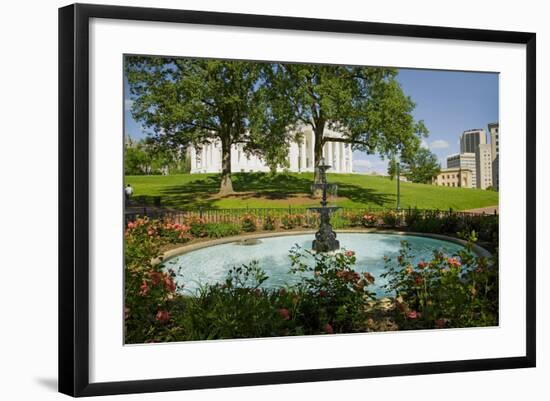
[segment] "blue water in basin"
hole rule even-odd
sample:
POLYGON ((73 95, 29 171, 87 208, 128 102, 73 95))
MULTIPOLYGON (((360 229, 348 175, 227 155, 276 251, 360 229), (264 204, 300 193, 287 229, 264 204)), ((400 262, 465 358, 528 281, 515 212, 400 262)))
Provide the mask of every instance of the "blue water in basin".
MULTIPOLYGON (((212 246, 193 251, 171 259, 164 263, 165 268, 174 270, 177 274, 176 279, 177 283, 184 285, 183 293, 194 294, 200 285, 224 282, 229 269, 256 260, 269 277, 262 286, 268 288, 277 288, 291 283, 298 278, 289 272, 291 264, 288 255, 291 248, 296 244, 306 249, 311 249, 313 234, 283 236, 259 239, 261 242, 255 245, 241 245, 235 242, 212 246)), ((435 250, 441 250, 449 256, 464 248, 458 244, 433 238, 405 235, 370 233, 341 233, 337 235, 341 248, 355 251, 357 260, 355 270, 359 272, 369 271, 374 276, 376 280, 372 290, 380 296, 386 294, 382 288, 386 281, 379 275, 385 271, 384 255, 396 261, 401 246, 400 242, 405 240, 410 244, 413 263, 417 263, 423 260, 430 261, 435 250)))

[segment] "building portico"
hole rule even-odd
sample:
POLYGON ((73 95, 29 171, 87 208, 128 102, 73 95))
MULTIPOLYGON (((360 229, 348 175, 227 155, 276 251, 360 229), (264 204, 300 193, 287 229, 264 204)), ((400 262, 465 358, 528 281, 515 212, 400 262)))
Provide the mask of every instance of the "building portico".
MULTIPOLYGON (((289 166, 287 170, 291 172, 314 172, 314 159, 315 137, 311 128, 302 128, 300 132, 301 141, 290 143, 287 159, 289 166)), ((191 173, 220 173, 222 156, 221 145, 218 141, 204 145, 200 148, 190 147, 189 154, 191 161, 191 173)), ((323 147, 323 156, 326 162, 332 166, 331 173, 352 173, 353 156, 350 143, 334 142, 329 140, 323 147)), ((269 172, 269 167, 262 158, 253 155, 247 156, 244 151, 242 145, 238 144, 231 147, 231 163, 233 172, 269 172)), ((343 138, 341 133, 325 129, 325 138, 343 138)), ((278 167, 278 171, 283 172, 285 168, 278 167)))

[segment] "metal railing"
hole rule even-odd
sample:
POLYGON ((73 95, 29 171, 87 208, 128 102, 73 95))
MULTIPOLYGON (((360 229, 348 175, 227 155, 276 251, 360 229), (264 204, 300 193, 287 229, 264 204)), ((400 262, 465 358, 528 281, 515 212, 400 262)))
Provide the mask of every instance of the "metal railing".
MULTIPOLYGON (((318 213, 304 208, 294 208, 290 206, 286 208, 242 208, 220 209, 209 209, 201 208, 189 210, 185 210, 143 206, 128 208, 125 214, 125 221, 128 222, 140 217, 147 217, 153 219, 163 219, 182 224, 195 220, 200 220, 205 223, 226 223, 241 224, 243 218, 247 215, 253 216, 258 227, 262 227, 268 218, 276 221, 277 225, 282 225, 284 220, 294 219, 297 223, 296 225, 301 227, 316 226, 318 222, 318 213)), ((331 217, 331 224, 336 229, 363 225, 363 216, 371 214, 377 219, 395 219, 397 226, 405 226, 407 221, 412 218, 413 214, 418 218, 435 217, 441 218, 450 217, 461 219, 481 215, 477 213, 450 210, 422 209, 409 208, 405 209, 374 208, 342 208, 334 212, 331 217)))

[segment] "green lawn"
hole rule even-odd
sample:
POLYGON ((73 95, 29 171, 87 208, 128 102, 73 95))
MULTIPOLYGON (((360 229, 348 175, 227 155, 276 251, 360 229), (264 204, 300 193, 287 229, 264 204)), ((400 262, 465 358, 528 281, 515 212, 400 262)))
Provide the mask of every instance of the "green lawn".
MULTIPOLYGON (((126 182, 134 186, 134 196, 162 196, 162 205, 187 209, 193 209, 201 206, 205 208, 239 208, 286 207, 290 205, 294 207, 305 207, 318 204, 318 200, 313 199, 308 196, 313 178, 313 173, 293 173, 272 175, 260 173, 234 173, 233 178, 233 187, 238 193, 234 196, 220 198, 216 195, 221 177, 215 174, 185 174, 165 176, 126 176, 126 182)), ((491 191, 445 187, 401 182, 401 204, 402 208, 415 207, 426 209, 446 209, 463 210, 498 205, 498 193, 491 191)), ((333 199, 333 203, 343 207, 396 207, 396 182, 386 177, 351 174, 328 174, 328 181, 338 185, 338 199, 333 199)))

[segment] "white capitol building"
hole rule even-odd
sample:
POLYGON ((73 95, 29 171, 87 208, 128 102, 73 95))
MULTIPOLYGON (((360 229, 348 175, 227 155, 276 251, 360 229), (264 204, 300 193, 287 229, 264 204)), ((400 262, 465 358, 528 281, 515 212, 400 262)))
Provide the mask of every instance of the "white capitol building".
MULTIPOLYGON (((295 172, 313 172, 314 148, 315 138, 311 128, 303 128, 296 132, 302 132, 302 143, 291 142, 287 158, 289 164, 288 171, 295 172)), ((222 164, 221 142, 217 141, 206 145, 201 148, 190 147, 189 152, 191 163, 191 173, 220 173, 222 164)), ((352 173, 353 154, 350 144, 339 142, 327 142, 323 148, 323 156, 326 162, 332 166, 330 173, 352 173)), ((231 145, 231 172, 270 172, 269 167, 262 158, 255 156, 247 156, 243 150, 243 145, 231 145)), ((325 128, 324 138, 342 138, 342 134, 325 128)), ((279 166, 278 171, 284 171, 279 166)))

